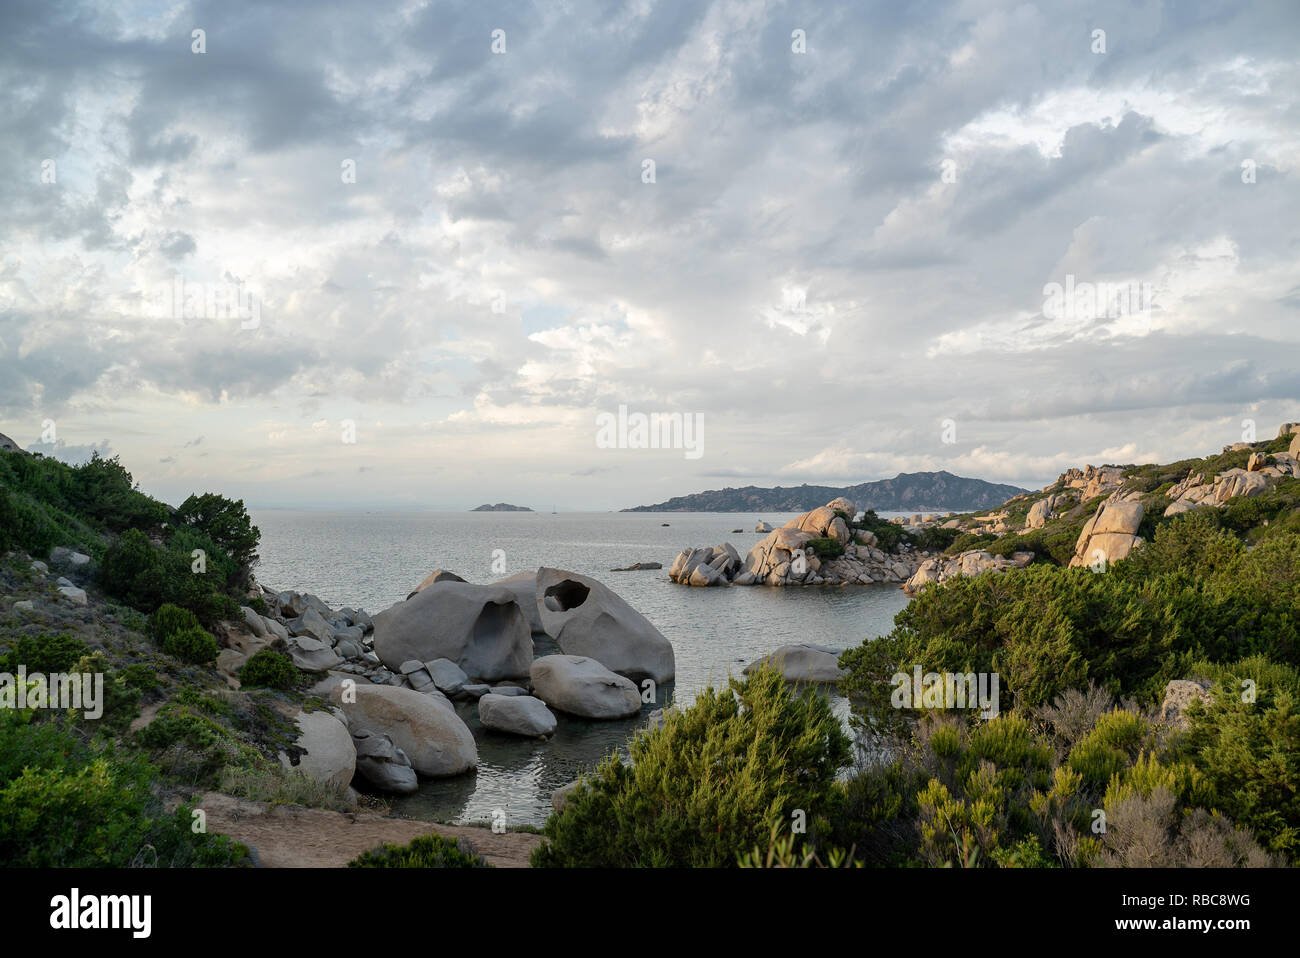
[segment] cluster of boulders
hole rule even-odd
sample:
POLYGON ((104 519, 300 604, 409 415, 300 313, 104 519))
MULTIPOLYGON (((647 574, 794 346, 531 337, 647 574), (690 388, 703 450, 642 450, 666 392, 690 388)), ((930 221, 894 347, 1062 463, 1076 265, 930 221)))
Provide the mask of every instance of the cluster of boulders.
POLYGON ((643 702, 640 682, 669 682, 676 673, 672 645, 652 624, 603 583, 580 574, 545 567, 488 585, 475 585, 446 570, 436 570, 403 600, 373 617, 356 608, 334 611, 315 595, 259 589, 269 614, 243 607, 243 622, 223 624, 227 646, 217 663, 233 685, 239 666, 261 647, 281 648, 304 671, 324 675, 313 690, 332 701, 333 711, 298 714, 299 738, 280 758, 321 781, 348 784, 356 774, 378 789, 399 793, 415 791, 420 777, 456 776, 477 766, 475 737, 456 705, 474 705, 480 725, 496 732, 546 739, 557 731, 557 713, 592 720, 628 718, 640 712, 643 702), (538 653, 534 637, 560 651, 538 653))
MULTIPOLYGON (((38 560, 31 561, 30 570, 37 579, 43 579, 51 573, 51 564, 60 572, 65 573, 58 576, 55 583, 57 591, 62 598, 73 605, 84 606, 88 604, 87 592, 67 575, 73 575, 84 582, 89 572, 91 560, 89 556, 65 547, 54 547, 49 556, 49 564, 38 560)), ((35 603, 31 600, 15 602, 13 607, 15 611, 34 611, 35 603)))
POLYGON ((850 524, 857 513, 856 504, 840 496, 822 507, 804 513, 775 530, 761 522, 756 531, 771 531, 742 557, 729 541, 712 547, 683 549, 668 571, 670 580, 679 584, 707 587, 711 586, 763 584, 773 586, 830 584, 835 585, 906 581, 925 555, 906 547, 893 555, 878 548, 876 537, 870 531, 852 529, 850 524), (836 541, 844 551, 840 556, 821 558, 808 547, 816 539, 836 541))
MULTIPOLYGON (((1257 452, 1251 454, 1245 469, 1235 468, 1226 470, 1208 478, 1202 473, 1190 471, 1188 476, 1171 488, 1167 494, 1173 500, 1164 512, 1165 516, 1177 515, 1199 507, 1224 507, 1230 500, 1240 497, 1254 497, 1266 491, 1279 479, 1291 477, 1300 478, 1300 434, 1296 434, 1287 453, 1279 453, 1269 458, 1257 452)), ((1284 424, 1283 429, 1293 429, 1293 424, 1284 424)))
POLYGON ((1010 568, 1023 568, 1034 559, 1033 552, 1017 552, 1008 557, 995 556, 986 551, 976 549, 965 551, 955 556, 936 556, 925 560, 903 586, 904 592, 909 596, 914 596, 927 584, 938 583, 957 576, 975 576, 990 570, 1002 572, 1010 568))

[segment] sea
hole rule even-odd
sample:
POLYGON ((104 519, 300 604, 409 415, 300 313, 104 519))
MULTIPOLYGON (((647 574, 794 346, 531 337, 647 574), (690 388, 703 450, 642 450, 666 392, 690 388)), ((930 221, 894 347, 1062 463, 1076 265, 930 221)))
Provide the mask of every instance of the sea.
MULTIPOLYGON (((542 825, 551 812, 551 793, 592 768, 613 751, 620 750, 652 710, 671 703, 687 706, 703 688, 723 686, 750 663, 782 645, 800 641, 846 649, 888 632, 908 600, 897 584, 847 586, 692 588, 669 582, 667 571, 681 549, 731 543, 742 556, 763 536, 753 530, 760 520, 777 527, 796 514, 762 513, 406 512, 251 510, 262 534, 257 579, 268 587, 314 593, 333 608, 349 606, 375 613, 401 601, 430 572, 441 567, 477 584, 545 566, 581 573, 604 582, 647 618, 672 642, 676 660, 677 679, 658 688, 656 701, 628 720, 591 722, 560 714, 557 733, 548 741, 522 739, 481 728, 473 700, 456 707, 477 738, 478 770, 455 778, 423 781, 417 795, 388 796, 394 815, 463 825, 504 819, 507 825, 542 825), (661 570, 613 572, 636 562, 660 562, 661 570)), ((847 703, 832 696, 837 713, 847 715, 847 703)))

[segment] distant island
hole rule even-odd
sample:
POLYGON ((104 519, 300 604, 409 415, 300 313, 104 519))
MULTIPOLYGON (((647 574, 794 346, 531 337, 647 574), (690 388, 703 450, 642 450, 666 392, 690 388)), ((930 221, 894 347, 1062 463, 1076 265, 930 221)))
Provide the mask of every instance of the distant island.
POLYGON ((957 476, 945 471, 901 473, 894 478, 841 487, 814 485, 767 488, 752 486, 714 490, 673 498, 661 503, 620 510, 626 512, 805 512, 838 497, 848 498, 864 509, 891 511, 972 511, 992 508, 1028 491, 1016 486, 957 476))
POLYGON ((531 508, 502 502, 494 504, 483 504, 469 511, 477 512, 533 512, 531 508))

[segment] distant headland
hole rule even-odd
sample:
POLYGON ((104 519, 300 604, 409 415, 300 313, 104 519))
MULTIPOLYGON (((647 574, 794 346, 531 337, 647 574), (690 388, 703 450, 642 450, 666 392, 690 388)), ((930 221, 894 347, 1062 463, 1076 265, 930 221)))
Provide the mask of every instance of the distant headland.
POLYGON ((494 504, 483 504, 469 511, 477 512, 533 512, 532 508, 502 502, 494 504))

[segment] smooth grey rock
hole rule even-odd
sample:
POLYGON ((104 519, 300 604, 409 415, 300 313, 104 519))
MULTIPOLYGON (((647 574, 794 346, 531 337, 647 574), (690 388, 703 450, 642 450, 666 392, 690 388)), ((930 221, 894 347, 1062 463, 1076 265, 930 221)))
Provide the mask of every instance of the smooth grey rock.
POLYGON ((31 600, 21 600, 14 603, 11 609, 16 612, 34 612, 34 602, 31 600))
POLYGON ((743 672, 748 675, 761 664, 770 664, 776 667, 787 681, 810 683, 834 683, 845 677, 846 673, 838 665, 839 651, 827 647, 808 644, 793 644, 780 647, 772 653, 746 667, 743 672))
POLYGON ((333 629, 318 610, 309 607, 302 615, 286 623, 287 630, 293 635, 299 636, 306 635, 332 645, 334 640, 334 634, 333 629))
POLYGON ((528 694, 527 690, 514 685, 498 685, 491 688, 491 692, 494 694, 510 696, 523 696, 528 694))
POLYGON ((250 607, 245 606, 241 606, 240 611, 246 624, 256 637, 265 637, 268 631, 263 617, 250 607))
POLYGON ((291 636, 286 642, 288 654, 296 666, 304 671, 315 673, 324 672, 339 665, 343 660, 329 644, 307 635, 291 636))
POLYGON ((30 567, 31 571, 41 575, 48 574, 49 568, 46 563, 37 560, 31 562, 30 567))
POLYGON ((460 690, 460 695, 468 697, 478 698, 483 695, 488 694, 493 690, 491 686, 484 684, 466 684, 460 690))
POLYGON ((343 787, 350 785, 355 771, 357 756, 352 737, 344 723, 326 711, 300 712, 294 718, 301 732, 294 744, 302 752, 294 759, 284 751, 279 756, 282 766, 287 769, 294 768, 317 781, 343 787))
POLYGON ((268 637, 274 637, 286 640, 290 637, 287 629, 282 623, 275 619, 264 615, 262 619, 265 630, 268 637))
POLYGON ((418 777, 409 757, 395 745, 390 735, 361 730, 352 735, 356 754, 356 772, 378 789, 401 794, 410 794, 418 791, 418 777))
POLYGON ((469 677, 491 680, 527 675, 534 652, 528 623, 511 590, 498 586, 482 586, 442 580, 375 616, 375 651, 390 669, 412 658, 424 662, 445 658, 455 662, 469 677))
POLYGON ((422 661, 415 659, 411 659, 401 663, 398 669, 400 674, 407 675, 423 670, 426 667, 422 661))
POLYGON ((590 657, 614 672, 640 680, 647 677, 660 684, 675 676, 675 659, 672 645, 649 621, 609 588, 595 579, 575 573, 543 567, 537 573, 537 596, 545 600, 553 600, 561 609, 553 610, 543 601, 542 618, 546 631, 567 655, 590 657))
POLYGON ((630 680, 611 671, 593 658, 565 654, 544 656, 532 663, 531 676, 536 696, 553 708, 581 717, 600 720, 621 718, 636 714, 642 705, 639 692, 630 680))
POLYGON ((457 664, 446 658, 440 658, 425 663, 425 667, 433 682, 439 690, 449 695, 453 694, 458 691, 468 683, 469 677, 457 664))
POLYGON ((78 568, 88 565, 91 561, 89 556, 66 547, 55 547, 50 554, 50 561, 56 565, 78 568))
POLYGON ((530 696, 507 696, 493 692, 478 698, 479 719, 485 727, 502 732, 531 737, 546 736, 554 733, 557 723, 555 716, 541 699, 530 696))
POLYGON ((335 647, 335 652, 345 659, 352 659, 362 657, 364 650, 360 643, 347 639, 339 641, 335 647))
POLYGON ((84 606, 88 604, 88 598, 86 592, 82 589, 71 585, 58 588, 59 593, 75 605, 84 606))
POLYGON ((341 688, 331 692, 331 701, 342 706, 354 735, 362 729, 377 734, 388 734, 396 746, 406 753, 417 773, 431 777, 442 777, 460 774, 477 766, 477 750, 472 733, 447 700, 439 694, 430 695, 392 686, 358 685, 355 690, 355 702, 342 702, 341 688))

